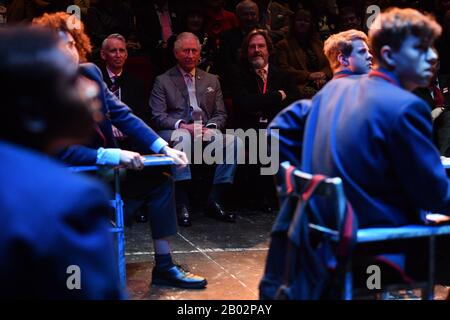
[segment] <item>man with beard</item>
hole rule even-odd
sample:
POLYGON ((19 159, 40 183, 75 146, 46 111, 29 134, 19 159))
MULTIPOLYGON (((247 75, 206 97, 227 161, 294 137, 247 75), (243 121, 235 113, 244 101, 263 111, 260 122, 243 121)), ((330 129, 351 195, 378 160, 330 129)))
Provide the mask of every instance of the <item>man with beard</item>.
POLYGON ((269 56, 273 51, 273 45, 266 31, 261 29, 250 32, 244 40, 241 50, 241 64, 235 70, 233 78, 233 105, 239 120, 238 126, 245 129, 252 128, 266 128, 268 124, 279 111, 300 97, 299 93, 292 77, 269 62, 269 56))
MULTIPOLYGON (((234 70, 232 91, 233 107, 237 116, 237 127, 245 129, 265 129, 274 116, 285 107, 300 97, 294 81, 289 74, 285 73, 269 62, 269 56, 273 51, 273 45, 266 31, 258 29, 250 32, 244 40, 241 51, 241 64, 234 70)), ((251 184, 250 190, 254 193, 249 200, 256 200, 257 206, 263 205, 260 209, 270 211, 276 208, 275 196, 272 176, 260 176, 260 164, 247 166, 245 171, 251 184)))

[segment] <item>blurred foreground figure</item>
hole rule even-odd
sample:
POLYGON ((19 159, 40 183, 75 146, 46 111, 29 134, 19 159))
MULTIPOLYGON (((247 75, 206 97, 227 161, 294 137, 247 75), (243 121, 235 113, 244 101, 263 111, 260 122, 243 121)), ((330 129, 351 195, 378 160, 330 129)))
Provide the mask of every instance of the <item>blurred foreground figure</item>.
POLYGON ((55 151, 74 143, 82 143, 92 130, 94 110, 88 102, 88 95, 99 89, 94 84, 80 83, 76 76, 77 66, 58 48, 59 44, 54 35, 38 28, 8 28, 0 31, 0 93, 2 98, 1 109, 3 123, 0 129, 0 224, 2 229, 0 233, 0 299, 36 298, 41 299, 117 299, 124 297, 119 288, 119 281, 113 253, 112 238, 108 230, 108 195, 100 184, 83 176, 70 173, 67 169, 50 157, 55 151))

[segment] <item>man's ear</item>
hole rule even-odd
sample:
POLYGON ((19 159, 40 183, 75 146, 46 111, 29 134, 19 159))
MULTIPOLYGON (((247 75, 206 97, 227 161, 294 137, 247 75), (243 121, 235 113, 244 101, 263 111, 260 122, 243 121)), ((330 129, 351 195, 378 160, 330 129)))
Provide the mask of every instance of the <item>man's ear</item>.
POLYGON ((101 60, 106 60, 105 54, 103 50, 104 49, 101 49, 100 54, 101 58, 103 59, 101 60))
POLYGON ((337 59, 340 65, 346 67, 350 66, 349 65, 349 61, 348 57, 343 54, 344 53, 339 53, 337 57, 337 59))
POLYGON ((390 46, 386 45, 380 49, 380 53, 382 60, 383 64, 384 64, 387 66, 392 68, 395 67, 396 63, 395 54, 393 50, 390 46))

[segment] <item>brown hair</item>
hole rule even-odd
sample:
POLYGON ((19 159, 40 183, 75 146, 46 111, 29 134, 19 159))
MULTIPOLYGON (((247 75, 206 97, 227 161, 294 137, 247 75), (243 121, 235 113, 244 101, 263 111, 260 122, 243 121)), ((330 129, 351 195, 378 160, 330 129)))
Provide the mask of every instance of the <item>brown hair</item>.
POLYGON ((422 41, 429 43, 434 41, 441 33, 442 28, 431 15, 423 14, 416 10, 408 8, 406 9, 394 8, 390 8, 377 17, 369 31, 369 43, 375 58, 379 63, 383 63, 380 50, 383 46, 388 45, 395 51, 400 49, 404 40, 410 35, 418 37, 422 41))
POLYGON ((55 12, 57 13, 47 14, 47 13, 40 17, 33 19, 33 24, 42 26, 47 27, 52 29, 69 33, 74 39, 77 50, 80 57, 80 62, 86 62, 88 56, 91 52, 92 48, 90 40, 88 36, 86 35, 84 25, 81 21, 77 21, 79 28, 73 28, 69 27, 68 22, 71 15, 67 13, 63 12, 55 12))
POLYGON ((351 29, 335 34, 331 35, 325 42, 323 51, 329 62, 333 70, 338 68, 339 64, 338 57, 340 53, 347 57, 352 53, 353 49, 353 41, 357 40, 361 40, 367 43, 368 39, 365 33, 361 31, 355 29, 351 29))
POLYGON ((269 35, 268 34, 267 30, 261 29, 256 29, 252 31, 244 38, 241 48, 241 54, 240 52, 241 62, 246 63, 248 63, 248 49, 249 43, 254 36, 259 35, 263 36, 266 42, 267 47, 269 55, 273 54, 274 48, 272 41, 269 35))

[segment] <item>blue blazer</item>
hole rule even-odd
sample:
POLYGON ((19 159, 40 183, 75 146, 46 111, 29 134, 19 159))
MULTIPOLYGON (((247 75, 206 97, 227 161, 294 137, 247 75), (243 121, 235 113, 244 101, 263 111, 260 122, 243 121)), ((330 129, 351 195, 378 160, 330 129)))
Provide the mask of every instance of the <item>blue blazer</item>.
POLYGON ((303 171, 341 177, 344 184, 344 190, 358 217, 360 227, 375 226, 395 226, 418 222, 422 210, 426 210, 450 214, 450 192, 449 181, 440 159, 439 153, 432 141, 432 126, 429 108, 424 101, 413 94, 401 88, 397 79, 387 71, 383 71, 381 76, 372 74, 367 77, 354 78, 350 77, 332 81, 323 88, 312 100, 312 107, 306 123, 303 150, 303 171))
POLYGON ((71 173, 62 165, 42 154, 0 140, 0 155, 1 161, 0 178, 0 299, 34 298, 45 299, 115 299, 122 298, 113 250, 112 237, 108 230, 108 195, 104 188, 98 183, 84 176, 71 173), (67 273, 67 268, 72 265, 79 266, 81 273, 81 289, 68 290, 66 283, 68 278, 73 273, 67 273))
MULTIPOLYGON (((96 82, 100 88, 100 92, 98 98, 101 103, 101 110, 104 116, 103 121, 98 125, 106 140, 106 147, 113 147, 117 148, 116 142, 113 136, 111 124, 115 126, 126 135, 129 137, 142 153, 147 153, 151 152, 150 146, 160 137, 155 132, 140 119, 133 114, 130 108, 118 99, 114 94, 110 92, 103 80, 102 73, 98 67, 91 63, 80 64, 79 70, 80 74, 96 82)), ((83 146, 72 146, 60 153, 60 158, 64 161, 73 165, 90 165, 95 164, 97 157, 97 149, 104 146, 102 141, 96 134, 89 145, 83 146)))
POLYGON ((311 100, 304 99, 293 103, 278 113, 268 126, 267 133, 269 138, 278 142, 279 148, 279 163, 289 161, 294 166, 300 168, 301 166, 301 157, 303 142, 304 128, 311 106, 311 100))

